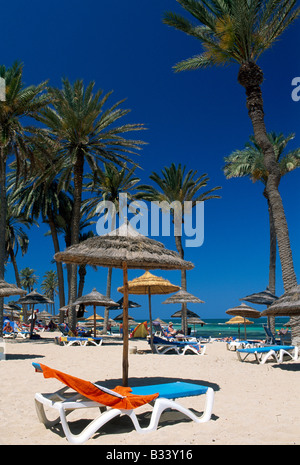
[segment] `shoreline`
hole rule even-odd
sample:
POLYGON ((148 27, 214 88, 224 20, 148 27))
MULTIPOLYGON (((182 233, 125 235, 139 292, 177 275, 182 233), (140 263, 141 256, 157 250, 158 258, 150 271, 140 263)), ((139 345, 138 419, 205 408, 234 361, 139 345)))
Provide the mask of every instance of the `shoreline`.
MULTIPOLYGON (((300 361, 287 361, 279 365, 272 362, 260 365, 251 362, 239 362, 235 352, 226 350, 226 343, 215 341, 207 344, 205 355, 159 355, 150 353, 148 342, 141 340, 129 339, 129 349, 137 345, 137 353, 129 353, 129 385, 165 383, 178 380, 197 383, 212 387, 216 393, 211 421, 198 425, 176 411, 164 412, 157 430, 146 434, 138 434, 127 416, 118 417, 107 424, 88 441, 86 445, 207 445, 281 445, 300 444, 300 407, 298 402, 300 386, 300 361)), ((39 422, 35 411, 34 398, 36 392, 53 392, 62 387, 58 380, 44 379, 43 375, 35 372, 31 362, 39 362, 83 379, 101 383, 110 389, 122 383, 122 340, 117 337, 105 337, 102 346, 74 346, 66 347, 55 344, 53 339, 61 333, 40 333, 41 340, 6 340, 6 359, 0 362, 1 383, 0 410, 4 419, 0 427, 0 443, 4 445, 68 445, 61 427, 47 429, 39 422)), ((187 407, 202 412, 204 405, 204 395, 196 398, 181 398, 178 402, 187 407)), ((93 418, 93 409, 83 412, 75 412, 74 427, 76 431, 85 425, 85 418, 93 418)), ((152 408, 147 405, 140 408, 141 421, 147 426, 152 408)))

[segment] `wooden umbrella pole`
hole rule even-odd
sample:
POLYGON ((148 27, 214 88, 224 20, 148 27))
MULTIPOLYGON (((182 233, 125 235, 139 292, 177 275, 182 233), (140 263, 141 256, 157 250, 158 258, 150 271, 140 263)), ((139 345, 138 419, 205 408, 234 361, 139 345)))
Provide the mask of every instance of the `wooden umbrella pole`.
POLYGON ((152 322, 152 317, 151 300, 151 293, 150 286, 148 286, 148 293, 149 311, 150 329, 150 343, 152 351, 153 351, 153 339, 152 322))
POLYGON ((245 337, 245 341, 247 339, 246 328, 246 320, 244 316, 244 327, 245 337))
POLYGON ((128 281, 127 262, 123 262, 123 284, 124 288, 123 309, 123 386, 128 386, 128 329, 128 281))
POLYGON ((94 305, 94 337, 96 337, 96 305, 94 305))

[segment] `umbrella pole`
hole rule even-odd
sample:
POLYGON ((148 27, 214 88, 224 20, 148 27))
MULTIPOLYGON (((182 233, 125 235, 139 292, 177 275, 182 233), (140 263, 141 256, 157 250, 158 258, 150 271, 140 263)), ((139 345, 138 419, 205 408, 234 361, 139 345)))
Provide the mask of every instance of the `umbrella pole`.
POLYGON ((244 316, 244 327, 245 337, 245 341, 247 339, 246 330, 246 320, 244 316))
POLYGON ((127 263, 123 261, 123 285, 124 289, 123 308, 123 386, 128 386, 128 280, 127 263))
POLYGON ((96 337, 96 305, 94 305, 94 337, 96 337))
POLYGON ((30 330, 30 334, 29 338, 32 339, 33 332, 34 328, 34 323, 33 319, 34 311, 34 303, 32 306, 31 313, 31 317, 30 330))
POLYGON ((148 293, 149 311, 150 329, 150 344, 152 352, 153 352, 153 339, 152 322, 152 317, 151 300, 151 296, 150 285, 148 288, 148 293))

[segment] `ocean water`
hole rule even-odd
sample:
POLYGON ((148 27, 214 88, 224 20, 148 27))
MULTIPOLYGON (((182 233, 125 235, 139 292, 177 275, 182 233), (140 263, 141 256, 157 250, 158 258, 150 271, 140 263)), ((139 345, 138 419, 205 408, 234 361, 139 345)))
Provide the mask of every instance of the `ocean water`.
MULTIPOLYGON (((188 325, 191 329, 191 335, 198 337, 208 337, 210 336, 214 338, 233 337, 238 337, 239 333, 237 325, 227 325, 228 317, 223 319, 205 319, 205 326, 197 325, 188 325)), ((265 332, 262 325, 267 323, 267 318, 263 318, 263 317, 252 321, 254 322, 250 325, 246 325, 247 338, 264 339, 265 337, 265 332)), ((284 323, 289 321, 289 317, 279 317, 275 319, 275 330, 278 331, 283 327, 284 323)), ((173 326, 175 330, 179 330, 181 327, 181 321, 178 319, 171 319, 173 326)), ((240 334, 241 338, 244 338, 244 325, 240 325, 240 334)), ((142 320, 136 320, 137 323, 142 322, 142 320)))

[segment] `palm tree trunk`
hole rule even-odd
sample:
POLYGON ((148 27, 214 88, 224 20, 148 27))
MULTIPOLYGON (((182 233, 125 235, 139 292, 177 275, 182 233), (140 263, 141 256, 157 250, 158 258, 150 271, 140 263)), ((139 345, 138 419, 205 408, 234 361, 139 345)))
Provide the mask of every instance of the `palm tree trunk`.
MULTIPOLYGON (((264 155, 264 164, 269 174, 266 186, 266 190, 272 211, 281 265, 283 282, 285 291, 289 290, 293 287, 297 285, 297 281, 293 261, 288 229, 286 218, 280 194, 278 188, 280 180, 280 172, 275 157, 273 145, 268 139, 265 125, 262 94, 260 87, 263 81, 263 72, 255 62, 248 62, 240 66, 238 78, 239 83, 244 87, 246 91, 248 112, 253 126, 254 136, 264 155)), ((300 339, 293 336, 293 344, 300 344, 300 339)), ((300 323, 298 320, 297 325, 300 323)))
MULTIPOLYGON (((72 220, 72 228, 71 239, 72 245, 79 243, 80 222, 81 216, 82 189, 83 179, 84 158, 82 154, 78 153, 76 162, 74 168, 74 200, 72 220)), ((77 295, 77 265, 71 265, 70 288, 70 299, 69 303, 73 303, 76 299, 77 295)), ((71 331, 76 331, 76 323, 77 323, 75 306, 71 306, 69 309, 69 324, 71 331)))
POLYGON ((85 277, 87 272, 86 271, 86 265, 80 265, 79 268, 78 272, 79 276, 78 294, 78 298, 82 296, 83 295, 83 291, 85 282, 85 277))
MULTIPOLYGON (((188 330, 187 325, 187 304, 183 303, 181 308, 182 316, 181 315, 182 323, 182 328, 183 334, 187 334, 188 330)), ((181 258, 184 259, 184 249, 183 251, 181 236, 175 236, 175 241, 177 250, 181 258)), ((181 270, 181 288, 185 290, 187 290, 186 270, 181 270)))
POLYGON ((12 265, 13 265, 15 276, 17 287, 21 288, 21 283, 18 268, 15 255, 13 250, 12 247, 9 247, 9 250, 8 250, 10 257, 12 265))
MULTIPOLYGON (((7 209, 6 186, 6 160, 5 151, 3 146, 1 146, 0 151, 0 279, 4 279, 5 267, 5 257, 6 249, 5 251, 6 221, 7 209)), ((3 307, 4 299, 0 297, 0 338, 3 334, 3 307)))
MULTIPOLYGON (((56 261, 56 263, 58 282, 59 298, 60 308, 61 308, 65 306, 65 296, 64 283, 63 264, 60 262, 56 261)), ((52 212, 48 215, 49 224, 55 253, 59 252, 60 250, 58 236, 52 212)), ((59 315, 59 322, 63 324, 64 318, 64 312, 60 310, 59 315)))
POLYGON ((280 180, 280 173, 278 165, 275 158, 274 148, 267 135, 264 119, 264 115, 262 94, 260 86, 263 81, 263 74, 261 69, 253 62, 243 64, 240 68, 238 79, 241 85, 245 87, 247 98, 247 106, 250 118, 253 126, 255 139, 264 154, 264 164, 269 174, 266 186, 266 190, 272 211, 282 270, 282 274, 285 291, 286 291, 297 285, 297 281, 294 268, 290 243, 287 223, 281 197, 278 188, 280 180))
MULTIPOLYGON (((269 266, 269 284, 268 286, 270 291, 274 294, 276 293, 276 248, 277 244, 274 223, 271 206, 265 189, 264 191, 264 195, 267 200, 268 205, 269 219, 269 225, 270 243, 269 266)), ((275 334, 275 316, 268 316, 268 324, 273 334, 275 334)))

